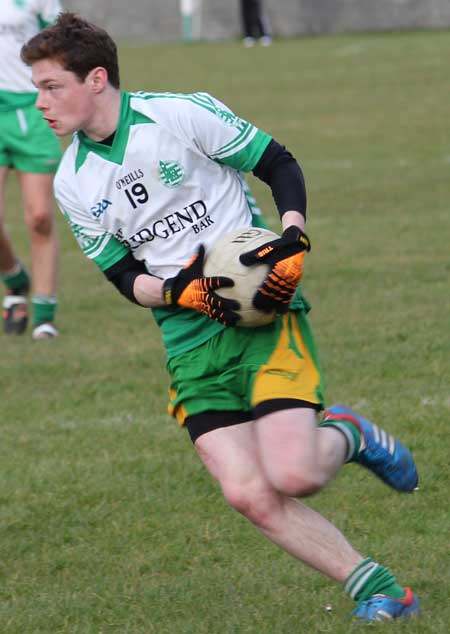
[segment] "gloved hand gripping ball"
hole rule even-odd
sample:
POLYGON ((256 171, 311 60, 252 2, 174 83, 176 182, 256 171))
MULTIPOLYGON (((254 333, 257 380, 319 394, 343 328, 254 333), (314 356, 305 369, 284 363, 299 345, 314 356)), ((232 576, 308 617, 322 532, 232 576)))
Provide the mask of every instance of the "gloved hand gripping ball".
POLYGON ((310 242, 307 236, 297 226, 290 226, 283 233, 281 237, 266 243, 259 247, 240 256, 240 261, 247 266, 263 262, 270 266, 270 271, 258 289, 253 299, 253 305, 258 309, 265 312, 275 311, 280 314, 286 313, 303 273, 303 262, 305 254, 310 251, 310 242))
POLYGON ((205 248, 201 244, 196 255, 181 269, 177 275, 164 281, 163 288, 163 296, 165 304, 169 306, 179 306, 195 310, 227 326, 235 326, 240 316, 233 311, 239 308, 239 303, 234 300, 221 297, 214 292, 220 288, 231 287, 235 284, 232 279, 223 276, 205 277, 203 273, 203 266, 205 254, 205 248))

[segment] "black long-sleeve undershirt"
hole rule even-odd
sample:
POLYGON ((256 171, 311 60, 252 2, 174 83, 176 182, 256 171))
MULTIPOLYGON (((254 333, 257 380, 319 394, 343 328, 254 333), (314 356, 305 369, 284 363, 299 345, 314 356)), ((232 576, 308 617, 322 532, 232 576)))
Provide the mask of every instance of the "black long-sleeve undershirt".
POLYGON ((281 218, 285 212, 290 210, 299 211, 306 219, 306 213, 307 201, 305 183, 302 171, 299 165, 290 152, 276 141, 272 139, 254 169, 253 174, 268 185, 271 189, 274 200, 281 218))
POLYGON ((148 274, 147 270, 143 262, 136 260, 130 252, 112 266, 103 271, 108 280, 114 284, 119 291, 123 295, 132 302, 138 305, 141 305, 136 299, 133 291, 135 279, 142 274, 148 274))

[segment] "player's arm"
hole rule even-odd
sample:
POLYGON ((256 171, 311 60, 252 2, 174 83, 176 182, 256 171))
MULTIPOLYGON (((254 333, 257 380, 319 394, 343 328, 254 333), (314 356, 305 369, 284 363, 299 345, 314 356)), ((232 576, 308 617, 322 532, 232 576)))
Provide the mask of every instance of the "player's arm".
POLYGON ((205 276, 203 271, 205 252, 204 246, 200 245, 196 253, 191 259, 174 277, 166 279, 163 284, 163 297, 165 305, 172 307, 180 306, 185 308, 192 309, 226 326, 235 326, 239 319, 239 315, 235 312, 239 307, 239 302, 221 296, 215 292, 222 288, 232 287, 234 283, 230 278, 222 276, 205 276))
POLYGON ((130 252, 125 256, 103 271, 108 280, 114 284, 121 294, 134 303, 149 308, 165 306, 170 307, 181 307, 191 309, 206 315, 210 318, 223 324, 229 326, 235 325, 239 318, 235 311, 239 306, 236 301, 220 297, 214 291, 233 285, 232 279, 224 277, 205 277, 203 273, 204 247, 200 246, 197 253, 174 277, 163 280, 147 273, 145 266, 142 262, 135 260, 130 252))
POLYGON ((306 216, 306 190, 302 171, 294 157, 282 146, 272 139, 254 168, 253 173, 271 187, 273 197, 279 212, 284 232, 280 238, 269 242, 254 250, 242 255, 240 259, 242 263, 249 266, 263 261, 270 266, 269 273, 257 291, 252 302, 258 309, 269 312, 275 310, 281 314, 286 312, 303 274, 304 255, 310 250, 310 242, 304 231, 306 216))
POLYGON ((124 257, 103 271, 106 277, 119 291, 123 295, 130 301, 146 308, 164 306, 162 286, 163 288, 163 280, 148 273, 143 262, 136 260, 131 253, 127 253, 124 257))
POLYGON ((128 300, 143 307, 152 308, 165 306, 170 307, 181 307, 195 310, 225 325, 235 325, 239 318, 235 311, 240 305, 233 300, 220 297, 215 291, 220 288, 233 286, 233 280, 223 277, 205 277, 203 271, 204 249, 201 245, 194 257, 174 277, 163 280, 148 273, 144 263, 135 259, 125 244, 106 231, 77 205, 60 194, 57 200, 83 252, 89 259, 93 260, 104 274, 128 300))
POLYGON ((281 218, 283 230, 292 224, 303 230, 305 225, 307 204, 306 188, 303 173, 298 163, 291 153, 283 146, 279 144, 276 140, 272 139, 266 148, 261 157, 253 169, 253 174, 268 185, 271 189, 273 198, 281 218))

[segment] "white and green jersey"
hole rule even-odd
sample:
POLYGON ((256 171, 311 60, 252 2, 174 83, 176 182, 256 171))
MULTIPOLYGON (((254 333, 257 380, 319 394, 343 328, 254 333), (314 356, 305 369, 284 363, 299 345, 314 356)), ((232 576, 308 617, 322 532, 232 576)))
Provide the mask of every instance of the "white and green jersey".
MULTIPOLYGON (((55 179, 55 195, 84 253, 104 271, 130 252, 144 263, 149 273, 164 279, 175 275, 197 250, 199 243, 209 247, 230 230, 252 224, 252 215, 240 171, 247 172, 254 168, 271 139, 268 135, 234 114, 223 104, 206 93, 184 94, 123 93, 119 123, 112 146, 94 142, 78 131, 64 156, 55 179)), ((205 341, 223 326, 191 310, 155 309, 154 314, 161 328, 169 355, 178 354, 205 341)))
POLYGON ((21 48, 28 40, 44 28, 55 21, 56 17, 62 10, 59 0, 0 0, 0 110, 7 110, 19 108, 34 102, 37 92, 31 81, 31 70, 22 61, 20 57, 21 48))

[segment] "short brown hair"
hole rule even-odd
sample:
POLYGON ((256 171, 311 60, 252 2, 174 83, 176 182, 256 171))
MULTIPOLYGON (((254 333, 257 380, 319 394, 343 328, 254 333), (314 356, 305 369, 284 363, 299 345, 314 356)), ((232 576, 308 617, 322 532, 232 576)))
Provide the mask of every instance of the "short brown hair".
POLYGON ((101 66, 107 70, 109 83, 116 88, 120 88, 117 48, 115 43, 106 31, 70 12, 62 12, 58 17, 56 22, 33 37, 24 45, 21 51, 21 58, 28 65, 44 59, 56 59, 61 63, 64 69, 75 73, 80 81, 84 81, 89 72, 94 68, 101 66))

